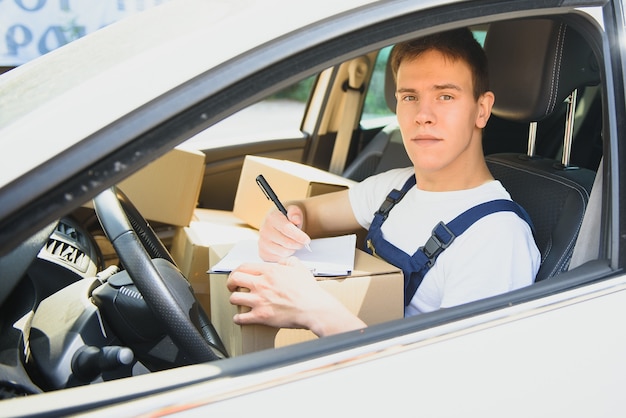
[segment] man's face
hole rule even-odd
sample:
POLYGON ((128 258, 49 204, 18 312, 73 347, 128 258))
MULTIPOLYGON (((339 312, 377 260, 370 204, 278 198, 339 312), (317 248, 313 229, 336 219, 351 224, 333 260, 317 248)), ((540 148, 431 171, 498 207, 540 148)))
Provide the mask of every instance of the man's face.
POLYGON ((415 167, 418 178, 458 179, 469 175, 468 170, 472 170, 482 158, 481 130, 485 125, 490 113, 493 96, 488 92, 486 106, 484 94, 477 102, 473 95, 473 80, 469 65, 461 60, 453 60, 446 57, 438 51, 433 50, 426 52, 411 60, 401 62, 397 72, 397 116, 406 150, 415 167))

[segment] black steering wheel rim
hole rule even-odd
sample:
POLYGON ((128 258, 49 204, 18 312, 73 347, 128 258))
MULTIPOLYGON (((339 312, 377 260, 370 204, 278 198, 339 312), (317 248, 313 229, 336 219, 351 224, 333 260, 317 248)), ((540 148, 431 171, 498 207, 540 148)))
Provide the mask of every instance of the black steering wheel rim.
POLYGON ((128 197, 121 189, 115 187, 115 194, 130 225, 137 235, 143 246, 151 258, 162 258, 175 265, 177 264, 170 253, 149 224, 128 197))
POLYGON ((94 209, 103 229, 113 246, 122 264, 158 321, 162 323, 175 344, 195 362, 213 361, 226 356, 224 347, 200 304, 196 301, 199 318, 194 318, 200 325, 202 331, 197 328, 189 314, 178 304, 176 296, 154 264, 151 258, 162 258, 176 265, 168 251, 143 217, 127 197, 115 186, 99 194, 94 200, 94 209), (140 229, 139 233, 134 229, 133 224, 140 229))

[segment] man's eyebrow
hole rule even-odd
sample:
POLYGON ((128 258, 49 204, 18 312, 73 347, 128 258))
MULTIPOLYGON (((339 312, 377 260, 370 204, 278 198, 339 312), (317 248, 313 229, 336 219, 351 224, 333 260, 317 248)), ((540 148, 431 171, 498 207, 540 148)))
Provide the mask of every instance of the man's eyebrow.
MULTIPOLYGON (((442 84, 437 84, 433 86, 432 87, 433 90, 453 90, 462 91, 462 89, 459 85, 452 83, 446 83, 442 84)), ((395 91, 398 93, 416 93, 417 91, 416 89, 410 88, 399 88, 395 91)))
POLYGON ((449 89, 461 91, 462 89, 459 85, 452 83, 444 83, 446 84, 436 85, 435 84, 434 89, 437 90, 447 90, 449 89))

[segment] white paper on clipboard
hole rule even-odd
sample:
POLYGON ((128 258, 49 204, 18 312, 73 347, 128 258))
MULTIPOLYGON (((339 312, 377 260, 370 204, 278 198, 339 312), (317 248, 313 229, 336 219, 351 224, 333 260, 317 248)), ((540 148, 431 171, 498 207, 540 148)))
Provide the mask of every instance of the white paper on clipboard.
MULTIPOLYGON (((352 234, 334 237, 314 239, 310 243, 311 252, 305 249, 298 250, 294 255, 310 268, 315 276, 334 276, 349 275, 354 268, 356 241, 356 234, 352 234)), ((263 262, 258 253, 258 240, 243 240, 236 243, 226 256, 213 266, 207 273, 229 273, 243 263, 248 262, 263 262)))

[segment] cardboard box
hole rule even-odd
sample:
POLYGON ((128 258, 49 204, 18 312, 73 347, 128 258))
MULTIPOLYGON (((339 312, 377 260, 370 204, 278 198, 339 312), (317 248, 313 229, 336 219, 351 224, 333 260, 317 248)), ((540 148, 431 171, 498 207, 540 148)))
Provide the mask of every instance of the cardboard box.
MULTIPOLYGON (((398 268, 357 249, 355 260, 355 269, 350 276, 334 277, 318 277, 318 283, 336 297, 352 312, 369 325, 402 318, 404 314, 403 294, 404 290, 402 273, 398 268)), ((251 352, 288 345, 317 338, 311 331, 299 329, 281 329, 260 325, 237 325, 231 320, 237 312, 238 307, 231 305, 229 301, 230 293, 226 287, 227 274, 210 274, 211 315, 213 324, 231 356, 235 356, 251 352)), ((218 245, 210 248, 211 259, 217 261, 229 251, 231 245, 218 245)))
POLYGON ((203 152, 176 148, 148 165, 122 182, 118 186, 128 197, 146 219, 178 226, 187 226, 191 220, 193 212, 197 205, 204 173, 204 166, 205 156, 203 152))
POLYGON ((194 215, 188 227, 179 227, 175 234, 170 252, 184 276, 188 279, 200 303, 208 315, 211 315, 210 300, 209 275, 207 273, 209 266, 220 260, 211 258, 209 249, 213 246, 220 246, 225 245, 232 246, 236 241, 244 239, 257 239, 258 231, 252 228, 236 217, 229 211, 202 209, 194 210, 194 215))
POLYGON ((255 228, 259 229, 268 210, 274 206, 272 202, 268 200, 256 182, 256 178, 260 173, 264 176, 282 202, 303 199, 307 197, 343 190, 351 186, 355 182, 337 175, 303 164, 290 161, 254 156, 246 156, 243 165, 234 203, 233 212, 236 216, 255 228))

